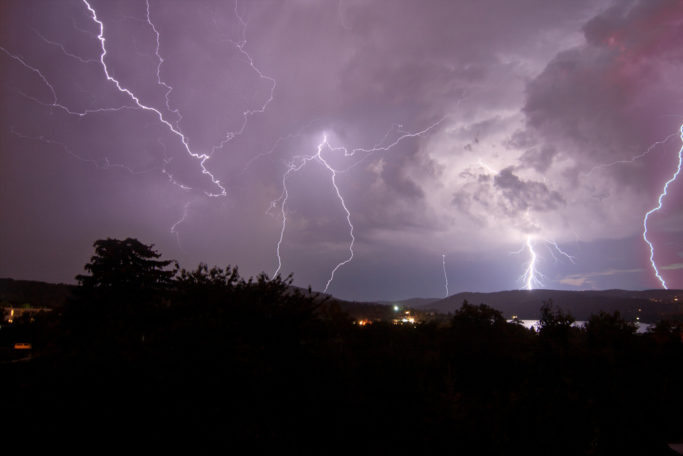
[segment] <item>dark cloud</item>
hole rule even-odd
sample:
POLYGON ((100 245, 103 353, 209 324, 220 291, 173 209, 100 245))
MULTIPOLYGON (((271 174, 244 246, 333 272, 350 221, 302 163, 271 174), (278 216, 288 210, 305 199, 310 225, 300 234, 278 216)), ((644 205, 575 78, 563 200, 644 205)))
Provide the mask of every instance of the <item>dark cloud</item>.
POLYGON ((512 166, 502 170, 495 177, 493 181, 495 187, 501 190, 504 200, 506 201, 505 210, 509 215, 516 215, 523 211, 531 210, 539 212, 544 212, 556 209, 564 200, 558 192, 549 190, 547 186, 542 182, 530 181, 524 181, 514 174, 512 166))
POLYGON ((683 48, 677 44, 683 40, 683 5, 675 0, 619 2, 589 21, 583 28, 587 44, 560 53, 551 61, 540 75, 529 83, 524 111, 530 128, 552 145, 558 142, 571 148, 571 156, 595 163, 637 155, 680 123, 676 118, 665 119, 655 114, 662 108, 656 93, 658 85, 664 83, 669 64, 683 59, 683 48))

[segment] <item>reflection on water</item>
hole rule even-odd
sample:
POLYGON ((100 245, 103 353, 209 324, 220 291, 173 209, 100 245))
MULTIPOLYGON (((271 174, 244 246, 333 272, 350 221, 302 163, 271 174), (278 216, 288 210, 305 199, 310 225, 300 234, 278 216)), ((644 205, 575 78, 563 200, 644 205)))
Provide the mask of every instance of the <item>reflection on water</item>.
MULTIPOLYGON (((539 328, 539 320, 519 320, 522 325, 528 329, 532 328, 537 331, 539 328)), ((636 333, 641 334, 647 332, 650 327, 653 326, 652 324, 636 322, 637 329, 636 333)), ((571 326, 580 327, 584 327, 587 323, 587 321, 577 321, 571 326)), ((508 320, 508 322, 512 322, 512 320, 508 320)))

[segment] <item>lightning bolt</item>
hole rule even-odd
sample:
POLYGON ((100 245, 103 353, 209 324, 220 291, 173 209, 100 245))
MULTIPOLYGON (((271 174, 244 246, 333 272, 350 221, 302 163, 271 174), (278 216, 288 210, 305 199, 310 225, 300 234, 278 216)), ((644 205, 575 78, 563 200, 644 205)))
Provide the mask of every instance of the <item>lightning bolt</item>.
POLYGON ((544 286, 537 277, 543 277, 536 268, 537 258, 536 252, 534 251, 533 246, 531 241, 531 237, 529 234, 526 241, 526 248, 529 254, 529 262, 526 270, 522 276, 522 281, 525 282, 527 290, 533 290, 535 286, 544 286))
POLYGON ((246 172, 254 162, 266 156, 272 155, 278 148, 281 144, 286 142, 294 138, 300 138, 303 134, 304 130, 310 128, 315 121, 311 121, 303 127, 299 129, 296 133, 290 133, 285 136, 279 137, 274 143, 270 149, 264 152, 260 152, 249 159, 243 168, 241 174, 245 174, 246 172))
POLYGON ((333 269, 324 289, 324 292, 326 292, 334 278, 336 271, 343 266, 348 263, 353 259, 354 255, 353 247, 355 242, 354 227, 351 221, 351 215, 336 183, 336 172, 322 156, 321 154, 323 145, 328 145, 326 135, 325 135, 322 143, 318 145, 318 150, 317 157, 331 173, 331 182, 334 188, 338 198, 346 214, 346 219, 349 226, 349 234, 351 238, 351 241, 349 245, 349 250, 350 254, 347 259, 337 264, 337 266, 333 269))
POLYGON ((291 164, 283 177, 283 193, 281 197, 282 227, 276 249, 276 253, 278 261, 278 266, 272 277, 278 276, 281 269, 282 262, 280 254, 281 245, 283 240, 286 227, 286 205, 289 194, 286 185, 288 177, 294 172, 301 170, 306 164, 313 160, 317 160, 330 172, 331 178, 331 184, 335 191, 337 197, 346 215, 346 220, 349 227, 349 233, 351 240, 349 246, 349 256, 345 259, 337 264, 332 270, 324 288, 323 292, 327 292, 328 289, 333 280, 336 273, 340 268, 351 261, 354 256, 354 252, 353 248, 355 243, 354 227, 351 220, 351 214, 341 193, 336 181, 337 171, 326 160, 321 153, 325 147, 331 150, 336 150, 329 145, 326 134, 323 134, 323 139, 317 146, 317 152, 311 156, 303 157, 299 165, 295 165, 291 164))
POLYGON ((71 20, 73 29, 76 30, 93 38, 97 36, 96 34, 92 33, 92 31, 85 29, 79 26, 75 18, 71 18, 73 19, 71 20))
MULTIPOLYGON (((558 252, 561 255, 567 258, 570 262, 574 264, 576 258, 573 256, 562 250, 559 246, 556 241, 548 240, 546 238, 545 242, 554 248, 554 250, 558 252)), ((554 258, 553 249, 549 249, 554 258)), ((557 259, 555 256, 555 260, 557 261, 557 259)))
POLYGON ((445 292, 445 296, 443 297, 448 297, 449 295, 448 280, 446 269, 446 255, 442 253, 442 263, 444 279, 445 292))
MULTIPOLYGON (((325 285, 323 292, 327 292, 334 279, 336 273, 339 269, 353 260, 354 256, 355 234, 350 212, 336 181, 337 174, 349 171, 367 158, 371 154, 382 151, 387 151, 396 146, 405 139, 419 137, 424 135, 445 121, 445 117, 425 128, 413 133, 404 131, 400 125, 391 128, 399 132, 399 136, 387 145, 382 145, 387 139, 392 130, 386 133, 379 143, 369 148, 357 148, 349 150, 345 147, 333 147, 328 141, 327 134, 323 133, 322 141, 317 145, 316 153, 308 156, 296 157, 294 162, 290 162, 282 178, 282 186, 283 190, 279 198, 271 202, 267 213, 280 205, 281 219, 281 230, 276 246, 277 267, 272 276, 277 277, 282 267, 281 248, 284 238, 287 222, 287 216, 286 207, 289 196, 287 183, 291 175, 301 170, 310 162, 315 160, 322 164, 330 173, 330 181, 338 200, 346 215, 346 219, 349 230, 350 243, 348 248, 349 256, 334 267, 325 285), (359 152, 364 152, 366 155, 348 167, 342 170, 338 170, 331 166, 322 153, 324 149, 334 152, 342 153, 346 157, 352 157, 359 152)), ((280 138, 267 154, 272 152, 284 138, 280 138)))
POLYGON ((342 172, 346 172, 359 165, 373 154, 379 152, 386 152, 393 148, 406 139, 412 138, 421 137, 428 133, 440 125, 448 117, 446 116, 421 130, 416 132, 407 132, 403 130, 401 125, 397 125, 396 131, 401 134, 387 145, 382 145, 388 137, 391 130, 388 132, 380 142, 370 148, 356 148, 349 150, 347 148, 343 147, 332 148, 332 150, 338 151, 342 151, 346 157, 353 157, 358 153, 362 153, 366 154, 362 158, 351 165, 347 168, 339 171, 342 172))
POLYGON ((37 68, 31 65, 23 58, 16 54, 12 53, 2 46, 0 46, 0 50, 8 56, 19 63, 26 68, 37 75, 47 87, 52 96, 52 101, 48 102, 42 101, 21 91, 16 90, 20 95, 32 101, 47 107, 59 109, 73 116, 83 117, 89 114, 108 112, 114 112, 126 109, 140 109, 137 107, 127 106, 90 109, 86 109, 82 112, 74 111, 60 102, 55 87, 49 81, 45 75, 37 68))
POLYGON ((118 91, 125 94, 142 110, 153 112, 164 125, 175 135, 179 138, 186 152, 195 159, 199 160, 202 174, 207 175, 215 186, 219 189, 219 193, 213 193, 205 192, 206 196, 213 197, 226 196, 227 192, 220 182, 205 166, 205 162, 210 159, 210 155, 203 153, 198 153, 191 150, 187 137, 170 122, 164 116, 158 109, 144 104, 132 91, 125 87, 115 78, 111 74, 105 60, 107 53, 103 22, 99 20, 96 11, 87 0, 83 1, 91 15, 92 20, 99 26, 99 33, 97 37, 100 42, 102 52, 98 58, 107 79, 115 85, 118 91))
MULTIPOLYGON (((517 255, 526 251, 529 259, 524 272, 519 279, 524 285, 524 289, 531 290, 544 286, 542 280, 544 276, 539 270, 538 264, 541 258, 534 248, 534 242, 531 235, 527 235, 526 240, 520 249, 509 253, 517 255)), ((542 241, 548 245, 549 252, 557 262, 557 258, 553 252, 555 251, 566 258, 572 263, 575 263, 575 257, 561 249, 555 241, 546 239, 542 241)))
MULTIPOLYGON (((210 197, 227 196, 227 191, 218 178, 207 168, 206 163, 217 149, 224 147, 227 142, 245 131, 250 117, 258 113, 263 113, 272 101, 276 87, 276 81, 262 72, 255 64, 254 60, 246 49, 247 23, 239 13, 237 0, 234 5, 234 13, 241 26, 241 41, 232 43, 260 78, 270 82, 269 94, 265 102, 255 109, 248 110, 243 113, 243 120, 238 130, 225 133, 225 139, 211 149, 211 153, 199 153, 192 150, 189 139, 181 130, 182 116, 178 109, 171 106, 170 96, 173 88, 162 79, 161 73, 164 59, 160 51, 160 33, 153 21, 149 0, 145 0, 146 16, 141 22, 146 22, 153 32, 155 41, 154 54, 157 60, 156 71, 156 83, 163 88, 166 109, 178 118, 169 119, 160 109, 142 102, 139 96, 115 77, 107 64, 107 46, 104 23, 99 19, 97 12, 89 0, 82 0, 91 20, 96 24, 99 31, 96 35, 79 27, 76 22, 72 20, 74 28, 92 37, 96 37, 100 44, 99 58, 85 58, 70 51, 62 44, 49 39, 37 30, 32 31, 46 44, 59 48, 63 54, 84 64, 99 64, 107 80, 113 84, 119 92, 125 95, 132 103, 117 107, 106 107, 88 108, 77 111, 61 102, 56 88, 39 68, 31 64, 24 58, 0 46, 2 52, 31 72, 37 75, 51 94, 48 102, 18 90, 19 95, 43 106, 61 110, 69 115, 83 117, 90 114, 116 112, 127 109, 150 111, 181 143, 187 154, 199 161, 202 174, 207 175, 218 190, 204 193, 210 197)), ((12 129, 12 133, 22 138, 40 141, 53 146, 58 146, 70 155, 79 160, 91 163, 100 169, 122 168, 136 175, 158 169, 168 177, 169 182, 183 190, 192 189, 177 180, 166 168, 171 159, 167 157, 161 167, 140 171, 128 168, 124 165, 110 163, 108 158, 100 159, 84 158, 73 151, 68 145, 42 136, 34 137, 22 134, 12 129)), ((189 201, 184 207, 182 217, 171 226, 170 230, 180 244, 177 228, 188 216, 189 201)))
MULTIPOLYGON (((647 236, 648 232, 648 227, 647 227, 649 216, 662 209, 663 200, 667 195, 669 185, 675 181, 680 173, 683 160, 683 145, 678 152, 678 162, 676 170, 673 175, 665 184, 662 191, 659 196, 657 206, 647 212, 644 217, 643 222, 643 238, 650 250, 650 262, 656 277, 660 282, 664 289, 668 289, 666 282, 661 275, 654 259, 654 246, 647 236)), ((682 141, 683 139, 683 125, 681 125, 680 130, 682 141)))
POLYGON ((271 206, 269 210, 278 206, 276 202, 281 201, 281 207, 282 221, 279 239, 276 248, 276 254, 278 265, 272 277, 277 277, 282 267, 282 260, 280 251, 286 228, 287 217, 286 214, 286 206, 289 195, 287 187, 287 180, 290 174, 301 169, 308 160, 304 160, 298 167, 290 163, 287 171, 283 175, 282 182, 283 192, 281 196, 278 200, 271 202, 271 206))
POLYGON ((181 224, 187 219, 188 215, 189 207, 191 203, 189 201, 184 204, 183 211, 181 218, 172 225, 170 229, 171 234, 175 235, 178 245, 182 249, 180 242, 180 235, 178 231, 177 232, 177 227, 181 224))
MULTIPOLYGON (((130 90, 126 88, 115 78, 111 74, 105 60, 107 52, 103 23, 99 20, 96 12, 87 0, 82 0, 91 15, 92 20, 99 26, 99 33, 96 38, 100 41, 102 51, 99 57, 99 62, 108 81, 113 82, 119 92, 124 93, 134 102, 135 106, 128 106, 87 109, 80 112, 71 109, 60 102, 55 88, 48 79, 37 67, 33 66, 20 56, 12 53, 2 46, 0 46, 1 51, 38 76, 49 90, 53 100, 47 103, 29 95, 19 92, 23 96, 44 106, 60 109, 71 115, 82 117, 89 114, 118 111, 125 109, 139 109, 155 113, 161 123, 167 126, 170 131, 180 139, 187 153, 194 158, 200 161, 202 173, 209 176, 213 184, 220 189, 220 193, 206 193, 208 197, 225 196, 227 192, 218 179, 205 167, 205 162, 211 157, 206 154, 195 153, 191 149, 187 138, 167 120, 159 110, 150 106, 143 104, 139 98, 130 90)), ((149 3, 147 20, 155 31, 157 38, 156 56, 161 59, 157 69, 158 82, 167 88, 166 96, 167 104, 170 87, 161 81, 159 74, 159 69, 163 61, 158 51, 158 31, 149 18, 149 3)), ((64 53, 85 62, 85 60, 68 52, 60 44, 54 43, 60 46, 64 53)), ((44 41, 54 44, 41 35, 39 35, 44 41)))
POLYGON ((230 41, 235 47, 245 58, 254 72, 256 73, 261 80, 267 80, 270 84, 269 96, 261 106, 257 108, 244 111, 242 116, 243 120, 239 129, 235 131, 230 131, 226 132, 225 137, 221 142, 212 148, 212 153, 222 148, 236 137, 242 134, 247 127, 249 118, 256 114, 260 114, 265 112, 269 104, 273 101, 277 83, 275 79, 265 74, 255 65, 253 57, 245 50, 247 42, 246 36, 247 32, 247 23, 239 13, 238 8, 238 2, 235 1, 234 13, 242 27, 242 36, 239 42, 230 41))
POLYGON ((32 28, 31 30, 40 38, 46 43, 53 46, 60 48, 63 54, 67 56, 77 60, 84 64, 93 63, 99 62, 95 59, 89 59, 81 57, 68 51, 63 44, 56 42, 50 40, 43 35, 36 29, 32 28))
POLYGON ((146 0, 146 20, 148 24, 152 29, 155 35, 156 46, 155 47, 155 55, 158 61, 156 72, 157 84, 165 88, 164 95, 166 108, 178 116, 175 126, 177 129, 182 120, 182 116, 178 109, 171 108, 169 96, 173 89, 173 88, 166 83, 161 78, 161 68, 164 62, 164 60, 160 53, 160 34, 154 23, 151 20, 149 0, 146 0))
POLYGON ((608 163, 599 164, 590 169, 586 175, 589 176, 595 171, 602 168, 606 168, 614 166, 620 164, 633 164, 638 160, 648 155, 658 146, 666 144, 672 138, 679 133, 675 132, 669 135, 663 139, 655 142, 651 145, 643 152, 627 160, 619 160, 608 163))

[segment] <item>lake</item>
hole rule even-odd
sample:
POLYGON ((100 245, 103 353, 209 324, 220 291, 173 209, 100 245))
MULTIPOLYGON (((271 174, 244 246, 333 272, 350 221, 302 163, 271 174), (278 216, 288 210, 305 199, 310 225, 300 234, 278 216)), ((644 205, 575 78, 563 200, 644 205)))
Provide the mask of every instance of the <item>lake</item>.
MULTIPOLYGON (((538 331, 539 320, 520 320, 523 326, 529 329, 533 328, 538 331)), ((652 324, 644 323, 640 323, 636 323, 637 327, 636 333, 641 334, 646 333, 649 328, 653 326, 652 324)), ((580 327, 584 327, 587 323, 587 321, 577 321, 571 326, 580 327)), ((508 320, 509 323, 513 320, 508 320)))

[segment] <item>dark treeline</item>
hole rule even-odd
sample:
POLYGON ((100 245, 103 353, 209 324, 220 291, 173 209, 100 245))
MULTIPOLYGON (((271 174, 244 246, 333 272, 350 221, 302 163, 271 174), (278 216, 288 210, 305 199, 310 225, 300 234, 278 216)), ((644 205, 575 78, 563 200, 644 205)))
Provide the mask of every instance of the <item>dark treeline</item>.
POLYGON ((5 435, 21 441, 23 447, 158 450, 185 448, 220 448, 238 453, 291 448, 319 453, 415 450, 424 453, 561 455, 672 454, 665 443, 683 439, 683 349, 680 323, 663 321, 642 336, 617 313, 593 315, 584 328, 572 327, 573 317, 545 302, 538 333, 508 322, 493 307, 464 303, 448 321, 403 326, 380 322, 360 327, 333 302, 291 287, 291 278, 241 278, 236 268, 209 268, 203 264, 193 271, 179 270, 174 262, 163 260, 152 248, 132 239, 121 241, 109 239, 95 242, 95 254, 80 277, 77 292, 61 312, 51 312, 1 329, 2 346, 24 339, 34 344, 31 360, 0 363, 3 392, 2 407, 5 435))

